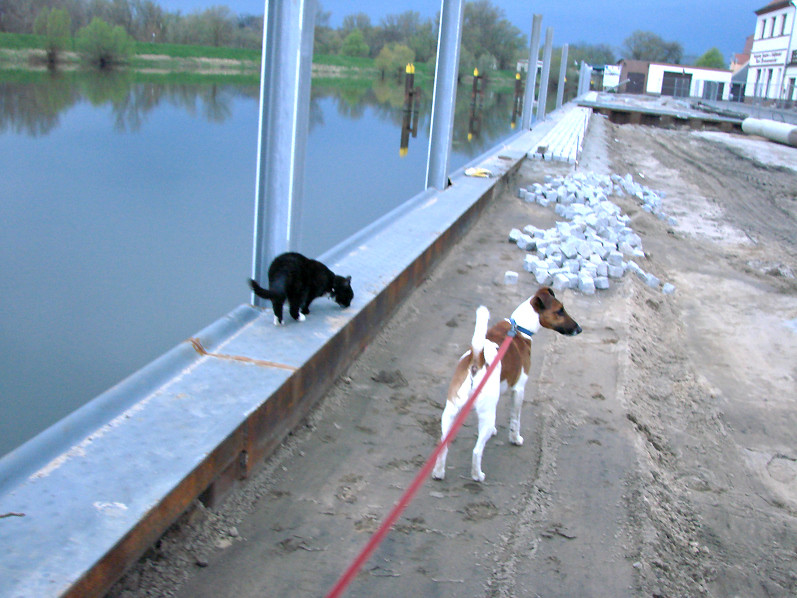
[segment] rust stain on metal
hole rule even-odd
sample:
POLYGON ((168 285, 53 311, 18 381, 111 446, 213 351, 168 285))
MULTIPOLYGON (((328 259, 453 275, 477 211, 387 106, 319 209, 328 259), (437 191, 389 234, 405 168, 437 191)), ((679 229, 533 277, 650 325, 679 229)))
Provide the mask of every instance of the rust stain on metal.
POLYGON ((223 354, 208 352, 201 343, 199 339, 195 337, 190 337, 189 341, 197 352, 202 355, 216 358, 254 364, 261 367, 266 367, 282 369, 296 372, 298 368, 290 365, 264 360, 256 359, 244 356, 223 354))

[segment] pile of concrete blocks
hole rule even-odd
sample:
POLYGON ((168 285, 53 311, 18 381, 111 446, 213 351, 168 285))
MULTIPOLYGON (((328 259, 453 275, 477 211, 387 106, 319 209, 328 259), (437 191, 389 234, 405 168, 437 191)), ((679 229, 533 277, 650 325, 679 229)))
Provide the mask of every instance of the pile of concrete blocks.
POLYGON ((562 161, 573 163, 577 161, 581 153, 586 132, 592 112, 591 108, 578 106, 568 111, 547 134, 542 137, 533 151, 529 152, 528 157, 535 158, 562 161))
MULTIPOLYGON (((563 220, 550 229, 540 229, 532 225, 510 231, 508 240, 527 252, 523 265, 524 269, 533 274, 539 284, 551 286, 555 289, 574 289, 586 294, 593 294, 599 289, 609 289, 611 279, 620 279, 629 269, 650 286, 658 289, 662 284, 657 277, 644 271, 633 259, 645 258, 641 238, 629 227, 629 218, 608 198, 618 192, 633 194, 652 207, 649 211, 660 210, 661 196, 644 187, 637 189, 631 177, 619 177, 578 172, 565 177, 546 176, 544 184, 535 183, 529 188, 519 190, 519 196, 526 201, 553 208, 563 220)), ((675 291, 671 284, 661 288, 666 294, 675 291)))
POLYGON ((666 221, 672 226, 677 226, 677 220, 664 212, 661 208, 662 200, 665 196, 663 192, 654 191, 643 185, 634 181, 631 174, 626 174, 624 178, 612 173, 610 177, 614 185, 614 191, 616 195, 620 196, 624 193, 638 200, 643 210, 656 216, 660 219, 666 221))

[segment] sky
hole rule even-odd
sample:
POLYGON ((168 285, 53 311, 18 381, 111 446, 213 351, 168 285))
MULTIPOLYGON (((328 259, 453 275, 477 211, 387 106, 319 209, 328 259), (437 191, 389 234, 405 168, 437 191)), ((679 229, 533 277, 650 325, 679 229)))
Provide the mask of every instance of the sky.
MULTIPOLYGON (((636 30, 651 31, 669 42, 678 41, 687 56, 698 56, 715 46, 729 62, 733 54, 742 52, 746 37, 754 32, 756 20, 754 11, 768 4, 769 0, 746 1, 742 0, 652 0, 643 3, 638 0, 614 0, 610 2, 595 0, 490 0, 493 5, 503 10, 506 18, 529 38, 534 13, 543 14, 542 27, 543 40, 547 27, 554 28, 554 47, 567 43, 608 44, 619 55, 624 40, 636 30)), ((331 26, 338 27, 346 15, 361 12, 368 14, 375 25, 385 16, 411 10, 418 12, 424 18, 433 17, 440 10, 441 0, 319 0, 324 11, 331 12, 331 26)), ((238 14, 263 14, 265 2, 261 0, 159 0, 159 4, 165 9, 186 14, 216 5, 225 5, 238 14)))

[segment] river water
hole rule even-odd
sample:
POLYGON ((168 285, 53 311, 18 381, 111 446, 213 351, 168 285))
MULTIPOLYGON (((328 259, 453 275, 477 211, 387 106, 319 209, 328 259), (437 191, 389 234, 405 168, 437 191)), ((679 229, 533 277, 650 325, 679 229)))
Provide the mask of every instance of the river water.
MULTIPOLYGON (((251 271, 259 91, 256 85, 152 82, 125 76, 0 76, 0 456, 14 448, 250 298, 246 281, 251 271)), ((420 94, 416 137, 410 133, 407 150, 400 150, 404 112, 403 84, 377 82, 371 87, 341 83, 330 87, 314 84, 298 250, 313 257, 320 254, 424 189, 432 92, 420 94)), ((512 134, 512 96, 487 92, 474 112, 469 88, 458 91, 451 170, 457 169, 512 134)))

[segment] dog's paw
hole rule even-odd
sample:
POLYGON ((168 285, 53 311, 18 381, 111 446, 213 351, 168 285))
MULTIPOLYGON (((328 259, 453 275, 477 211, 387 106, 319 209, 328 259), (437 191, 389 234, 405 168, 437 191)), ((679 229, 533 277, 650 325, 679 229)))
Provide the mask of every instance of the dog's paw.
POLYGON ((444 480, 445 476, 445 471, 444 469, 440 470, 435 469, 432 473, 432 478, 435 480, 444 480))
POLYGON ((510 434, 510 436, 509 440, 511 444, 518 446, 522 446, 524 442, 524 438, 521 435, 517 434, 510 434))
POLYGON ((306 319, 305 315, 302 313, 300 313, 298 318, 297 318, 299 322, 304 322, 306 319))
POLYGON ((485 480, 486 476, 483 471, 479 471, 477 472, 472 472, 471 476, 473 480, 478 482, 482 482, 485 480))
POLYGON ((280 326, 285 324, 276 316, 274 316, 273 321, 273 322, 275 326, 280 326))

